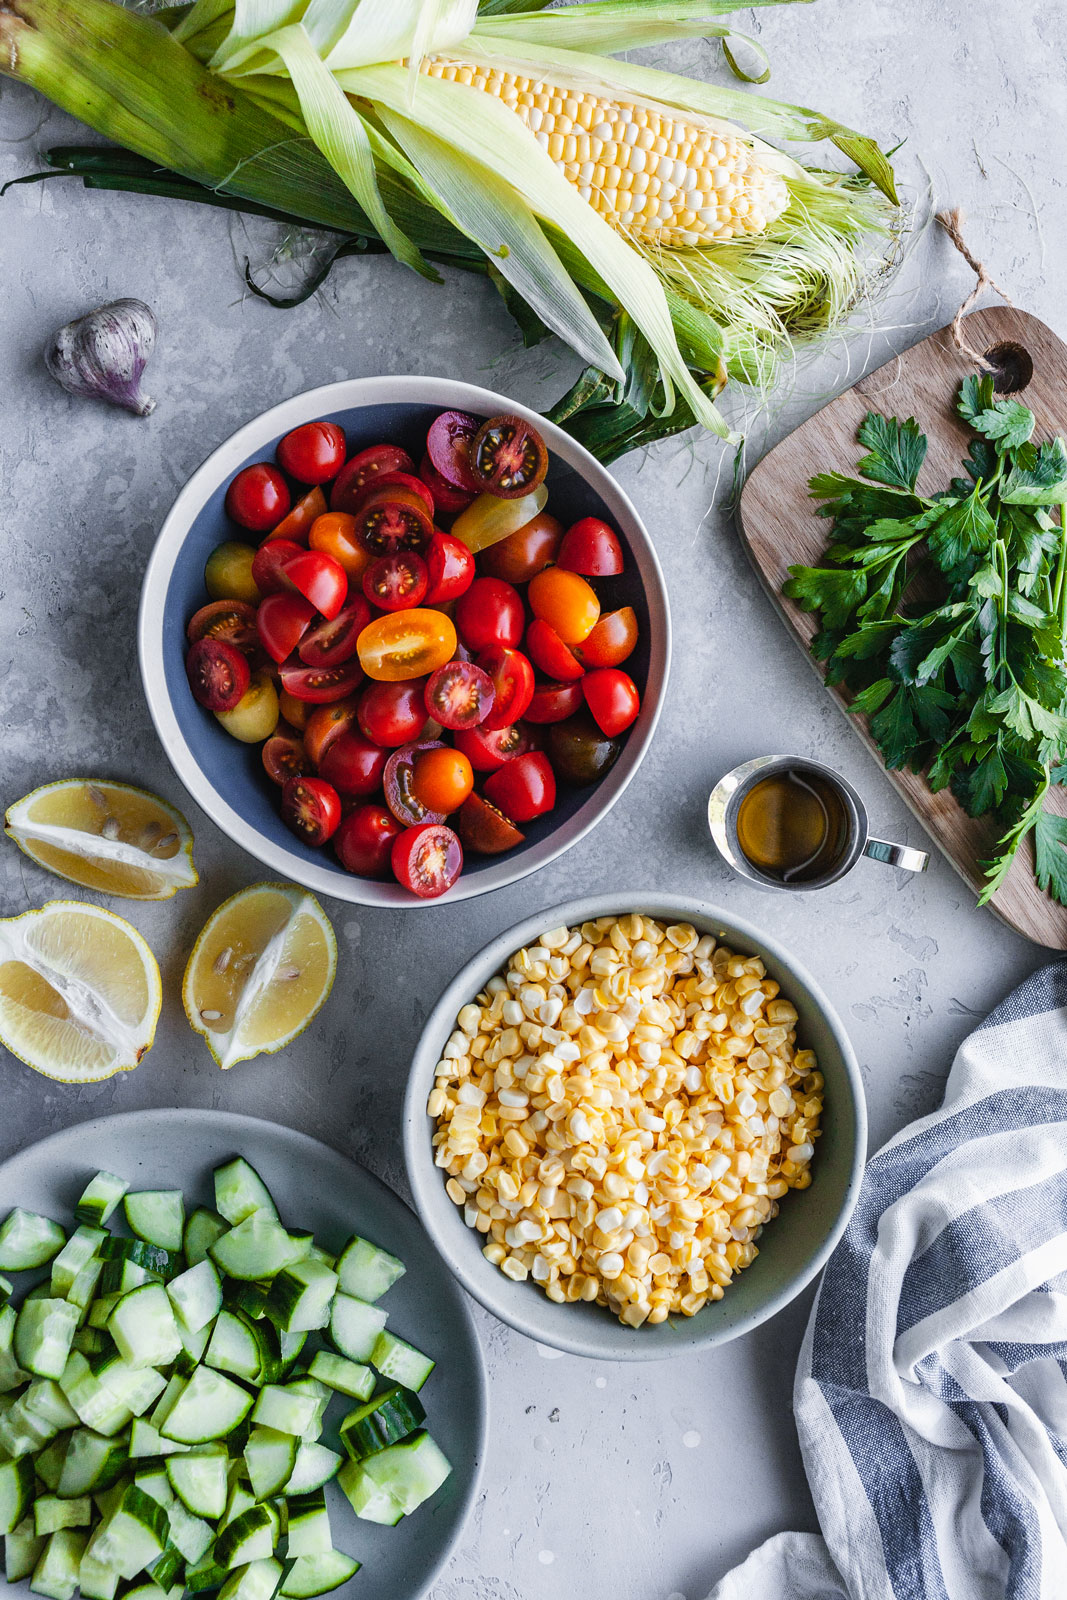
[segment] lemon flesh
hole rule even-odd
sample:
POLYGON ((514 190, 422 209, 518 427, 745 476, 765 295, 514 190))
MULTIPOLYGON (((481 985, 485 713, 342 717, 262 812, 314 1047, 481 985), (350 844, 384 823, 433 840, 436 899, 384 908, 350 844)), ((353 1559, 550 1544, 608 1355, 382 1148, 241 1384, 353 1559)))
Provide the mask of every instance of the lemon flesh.
POLYGON ((159 966, 141 935, 124 920, 101 908, 70 902, 52 902, 39 910, 0 922, 0 1041, 27 1065, 49 1077, 65 1083, 91 1083, 134 1068, 152 1044, 162 996, 159 966))
POLYGON ((188 962, 183 985, 183 1000, 190 1025, 202 1035, 223 1070, 260 1054, 277 1052, 303 1031, 316 1014, 331 990, 336 968, 336 942, 329 921, 313 896, 292 885, 265 883, 241 891, 217 909, 201 933, 188 962))
POLYGON ((102 780, 69 779, 42 787, 10 806, 5 819, 7 833, 31 859, 67 880, 109 895, 148 900, 170 899, 178 889, 196 885, 198 878, 192 859, 192 834, 182 814, 157 796, 133 786, 102 780))

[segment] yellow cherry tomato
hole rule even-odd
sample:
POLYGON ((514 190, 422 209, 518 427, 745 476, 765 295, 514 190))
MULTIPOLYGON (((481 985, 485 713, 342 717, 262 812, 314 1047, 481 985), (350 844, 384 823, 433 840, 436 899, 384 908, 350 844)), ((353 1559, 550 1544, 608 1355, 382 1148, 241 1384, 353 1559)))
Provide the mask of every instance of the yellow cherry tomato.
POLYGON ((256 551, 254 547, 239 541, 226 541, 215 548, 209 557, 205 567, 205 587, 212 600, 235 600, 254 605, 261 599, 261 594, 252 577, 252 564, 256 551))

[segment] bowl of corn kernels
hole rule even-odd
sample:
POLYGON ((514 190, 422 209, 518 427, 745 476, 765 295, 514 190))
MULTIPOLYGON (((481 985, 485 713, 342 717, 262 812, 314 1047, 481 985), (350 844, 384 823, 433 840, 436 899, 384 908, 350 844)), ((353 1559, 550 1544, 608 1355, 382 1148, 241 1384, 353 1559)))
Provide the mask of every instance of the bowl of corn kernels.
POLYGON ((470 1293, 503 1321, 547 1345, 575 1354, 612 1359, 659 1359, 728 1341, 775 1314, 814 1279, 843 1233, 857 1196, 866 1147, 866 1114, 858 1065, 841 1021, 806 970, 773 939, 735 916, 687 897, 630 893, 578 900, 537 915, 497 938, 457 974, 429 1018, 412 1065, 405 1107, 405 1156, 416 1207, 446 1261, 470 1293))

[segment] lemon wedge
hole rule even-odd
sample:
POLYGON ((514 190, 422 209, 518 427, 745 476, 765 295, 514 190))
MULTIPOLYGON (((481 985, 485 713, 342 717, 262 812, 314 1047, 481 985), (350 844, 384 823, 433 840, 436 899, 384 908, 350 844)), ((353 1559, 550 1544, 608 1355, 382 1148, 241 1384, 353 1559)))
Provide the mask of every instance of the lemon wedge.
POLYGON ((330 993, 336 970, 336 940, 330 923, 315 897, 294 885, 261 882, 235 894, 214 912, 199 936, 187 964, 183 984, 183 1002, 191 1026, 204 1037, 219 1066, 226 1070, 242 1060, 281 1049, 308 1026, 330 993))
POLYGON ((6 832, 31 859, 67 880, 105 894, 148 900, 164 900, 199 881, 192 859, 193 838, 188 825, 180 813, 157 796, 134 786, 102 780, 69 779, 40 787, 7 809, 6 832))
POLYGON ((27 1065, 56 1081, 73 1084, 96 1082, 136 1067, 153 1042, 162 996, 159 966, 142 936, 127 921, 104 909, 76 902, 54 901, 21 916, 0 921, 0 1041, 27 1065))

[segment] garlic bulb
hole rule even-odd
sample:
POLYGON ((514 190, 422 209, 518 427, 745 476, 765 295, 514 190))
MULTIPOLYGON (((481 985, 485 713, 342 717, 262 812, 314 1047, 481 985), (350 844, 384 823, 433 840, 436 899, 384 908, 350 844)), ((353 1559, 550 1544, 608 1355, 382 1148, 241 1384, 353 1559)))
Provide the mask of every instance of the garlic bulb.
POLYGON ((122 406, 140 417, 149 415, 157 403, 141 391, 142 372, 156 340, 157 322, 151 309, 139 299, 123 298, 88 313, 56 331, 43 353, 49 373, 68 392, 122 406))

